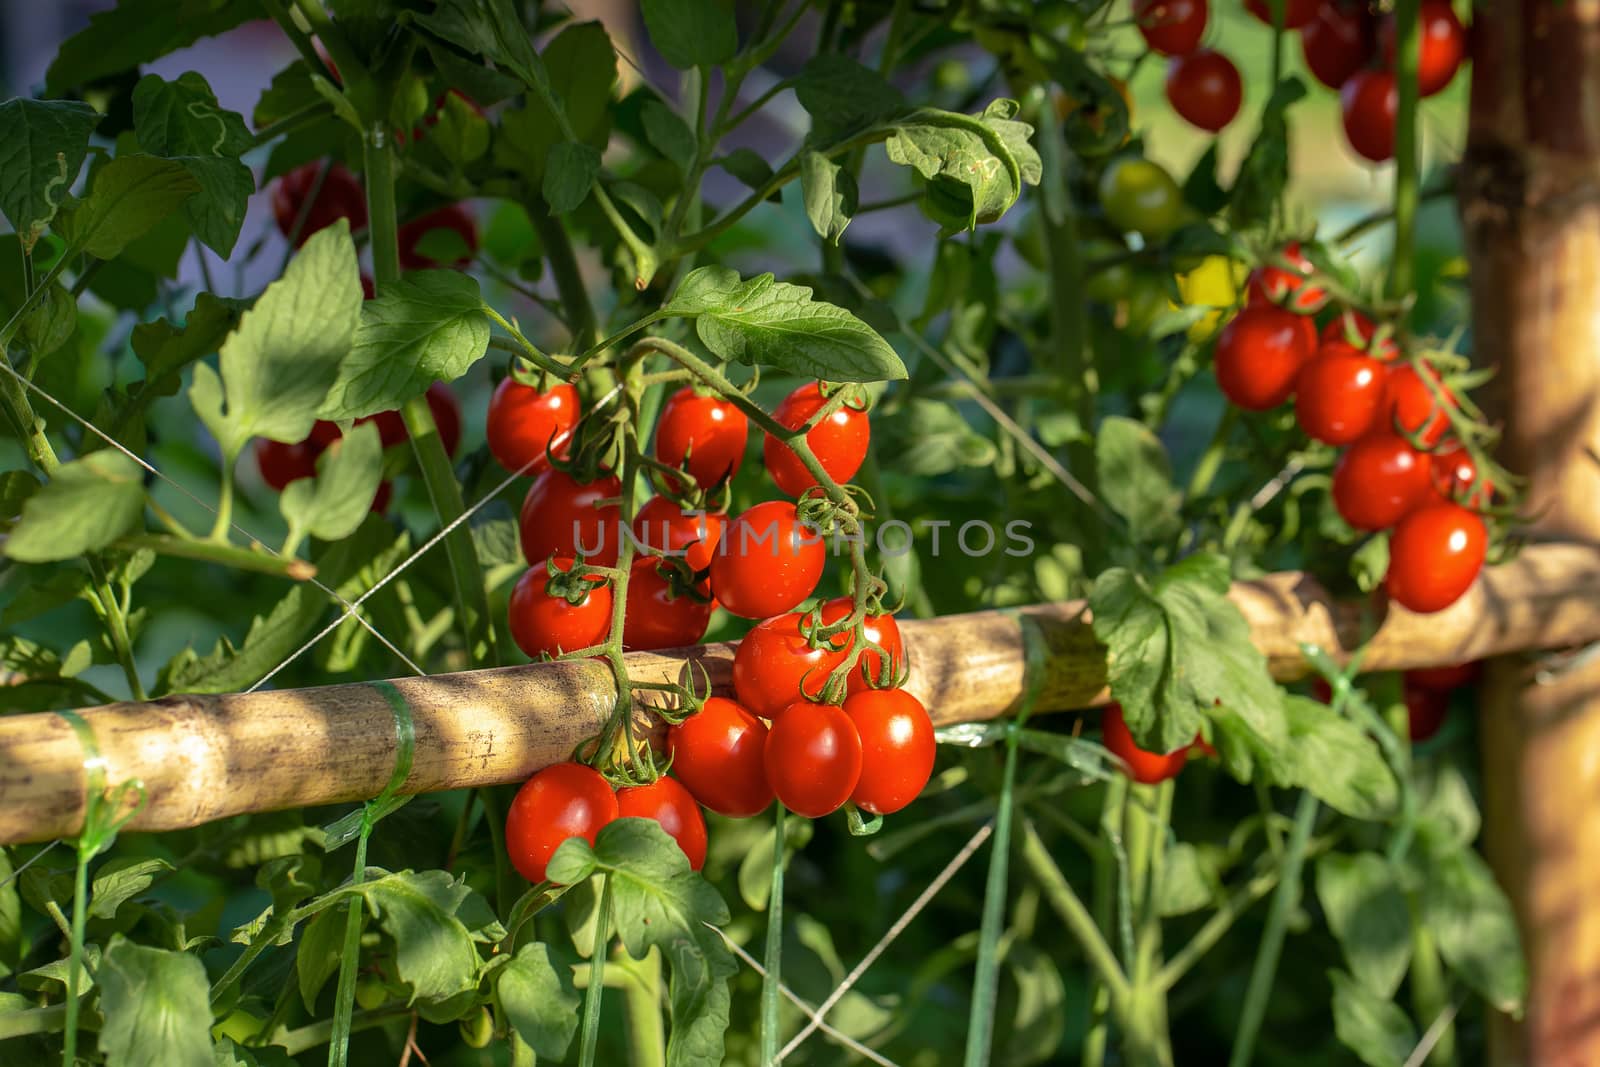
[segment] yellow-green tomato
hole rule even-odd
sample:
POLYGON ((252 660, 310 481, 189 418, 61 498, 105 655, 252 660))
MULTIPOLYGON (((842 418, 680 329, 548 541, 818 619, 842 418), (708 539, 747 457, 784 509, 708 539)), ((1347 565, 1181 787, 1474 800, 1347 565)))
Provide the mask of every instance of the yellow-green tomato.
POLYGON ((487 1047, 494 1035, 494 1022, 492 1014, 487 1007, 481 1007, 477 1012, 460 1020, 459 1027, 462 1039, 470 1048, 479 1049, 487 1047))
POLYGON ((1120 232, 1137 232, 1151 241, 1166 236, 1183 223, 1185 215, 1181 189, 1170 175, 1156 163, 1139 157, 1125 156, 1110 161, 1101 175, 1098 190, 1101 207, 1110 223, 1120 232))
POLYGON ((368 975, 358 980, 355 990, 355 1002, 364 1010, 374 1010, 384 1005, 390 998, 385 982, 380 977, 368 975))

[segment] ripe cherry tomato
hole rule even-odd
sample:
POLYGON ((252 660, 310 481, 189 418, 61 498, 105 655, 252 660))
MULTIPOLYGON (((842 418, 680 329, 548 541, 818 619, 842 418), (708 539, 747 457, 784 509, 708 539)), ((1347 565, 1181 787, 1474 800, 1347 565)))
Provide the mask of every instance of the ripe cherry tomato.
POLYGON ((1237 68, 1224 54, 1208 49, 1200 49, 1170 60, 1165 83, 1166 95, 1175 112, 1196 127, 1214 133, 1219 132, 1237 115, 1242 99, 1242 82, 1237 68))
MULTIPOLYGON (((804 438, 824 470, 838 483, 848 482, 858 471, 866 456, 870 440, 870 422, 866 413, 843 405, 807 432, 804 438)), ((789 446, 769 434, 764 439, 763 456, 767 469, 780 491, 796 498, 818 483, 789 446)), ((797 429, 806 424, 826 402, 816 382, 800 386, 786 397, 773 412, 774 420, 791 429, 797 429)))
POLYGON ((1434 668, 1415 669, 1404 671, 1404 681, 1407 688, 1413 687, 1447 694, 1452 691, 1475 683, 1481 673, 1482 661, 1471 661, 1462 663, 1434 668))
POLYGON ((842 661, 842 653, 837 650, 840 640, 836 637, 827 648, 811 648, 801 633, 802 613, 783 613, 760 622, 741 641, 735 653, 733 668, 733 684, 739 704, 761 717, 775 720, 788 707, 806 696, 818 697, 828 675, 842 661))
POLYGON ((1381 428, 1351 445, 1340 458, 1332 478, 1332 495, 1338 512, 1350 526, 1360 530, 1377 531, 1393 526, 1426 499, 1432 487, 1429 457, 1416 451, 1402 437, 1381 428))
POLYGON ((1431 447, 1442 441, 1449 428, 1449 419, 1434 396, 1436 390, 1449 402, 1449 395, 1434 373, 1422 363, 1396 366, 1392 369, 1388 381, 1386 418, 1412 434, 1418 435, 1423 443, 1431 447))
POLYGON ((922 703, 903 689, 880 689, 856 693, 845 702, 842 709, 855 725, 861 741, 863 757, 859 779, 849 798, 862 810, 875 814, 891 814, 907 806, 926 786, 934 766, 936 745, 932 722, 922 703))
POLYGON ((1268 303, 1246 306, 1220 332, 1214 349, 1214 369, 1220 389, 1233 404, 1246 410, 1266 411, 1282 403, 1293 393, 1296 377, 1309 355, 1301 317, 1268 303))
POLYGON ((1296 380, 1295 413, 1300 427, 1310 438, 1332 445, 1348 445, 1363 436, 1377 424, 1384 407, 1386 368, 1381 363, 1342 341, 1323 344, 1315 356, 1304 364, 1296 380))
POLYGON ((1364 70, 1352 75, 1341 88, 1341 101, 1344 127, 1348 143, 1357 154, 1373 162, 1384 162, 1393 157, 1398 100, 1394 76, 1390 71, 1364 70))
POLYGON ((1412 742, 1426 741, 1436 734, 1448 716, 1449 702, 1447 693, 1413 686, 1411 682, 1411 672, 1406 672, 1403 696, 1408 716, 1408 735, 1412 742))
MULTIPOLYGON (((1270 263, 1257 268, 1250 273, 1247 289, 1247 303, 1265 303, 1278 305, 1305 316, 1320 310, 1327 303, 1328 295, 1325 289, 1307 283, 1307 279, 1314 271, 1314 264, 1304 255, 1298 242, 1289 242, 1278 252, 1278 257, 1291 264, 1292 270, 1270 263)), ((1311 329, 1314 338, 1315 330, 1313 322, 1311 329)))
POLYGON ((1486 478, 1480 479, 1475 463, 1469 453, 1464 449, 1457 447, 1433 453, 1431 457, 1431 468, 1436 488, 1445 499, 1463 503, 1470 508, 1488 507, 1493 495, 1493 487, 1486 478))
POLYGON ((463 204, 451 203, 403 224, 398 228, 399 264, 402 270, 415 270, 451 266, 459 268, 467 266, 479 247, 479 241, 476 220, 463 204), (454 230, 460 236, 468 251, 467 255, 451 264, 443 264, 417 251, 418 245, 429 232, 442 229, 454 230))
POLYGON ((624 625, 623 642, 626 650, 652 650, 692 645, 704 636, 714 605, 687 593, 674 595, 669 581, 660 574, 662 563, 658 558, 646 555, 635 558, 631 566, 624 625))
POLYGON ((1184 55, 1198 48, 1205 29, 1208 11, 1207 0, 1134 0, 1133 12, 1139 31, 1153 51, 1169 56, 1184 55))
MULTIPOLYGON (((1311 23, 1316 17, 1320 0, 1284 0, 1284 28, 1291 30, 1303 28, 1311 23)), ((1268 0, 1245 0, 1245 7, 1254 17, 1269 27, 1273 26, 1273 12, 1268 0)))
POLYGON ((727 525, 727 515, 719 512, 694 511, 686 512, 669 497, 658 496, 650 498, 636 513, 631 529, 636 543, 641 551, 660 556, 682 555, 689 566, 698 572, 710 567, 718 543, 727 525))
POLYGON ((652 785, 620 788, 616 794, 619 817, 636 817, 654 819, 674 839, 688 860, 691 869, 699 871, 703 866, 707 849, 707 833, 704 819, 694 798, 681 783, 671 778, 661 777, 652 785))
POLYGON ((789 706, 776 718, 765 742, 764 761, 767 777, 783 806, 805 818, 820 818, 838 809, 851 797, 861 775, 863 760, 862 739, 852 719, 840 707, 800 701, 789 706))
MULTIPOLYGON (((524 572, 515 585, 509 601, 509 627, 514 640, 525 654, 537 661, 544 652, 553 655, 602 643, 609 634, 613 600, 611 586, 599 575, 588 577, 593 587, 578 604, 571 604, 564 598, 550 595, 545 588, 550 579, 545 565, 541 563, 524 572)), ((556 560, 557 570, 569 572, 574 561, 568 558, 556 560)))
POLYGON ((706 698, 701 710, 668 730, 668 745, 673 772, 699 803, 711 810, 728 817, 748 817, 761 813, 772 802, 774 794, 765 771, 764 752, 769 730, 762 721, 732 700, 720 697, 706 698))
POLYGON ((560 762, 538 772, 521 787, 506 813, 505 844, 513 865, 529 882, 543 882, 549 860, 563 842, 574 837, 581 837, 593 845, 599 830, 619 816, 618 800, 609 783, 593 768, 574 762, 560 762))
MULTIPOLYGON (((863 636, 888 652, 891 684, 895 682, 905 663, 905 651, 897 623, 891 614, 865 615, 862 621, 863 636)), ((876 652, 864 651, 848 678, 847 693, 851 695, 870 690, 879 680, 884 668, 884 657, 876 652)), ((820 613, 821 622, 825 625, 834 623, 850 614, 854 606, 852 597, 840 597, 823 604, 820 613)), ((849 635, 841 634, 835 640, 836 644, 846 650, 849 646, 849 635)))
POLYGON ((1481 517, 1457 504, 1439 502, 1418 509, 1400 521, 1390 537, 1390 562, 1385 584, 1391 598, 1415 613, 1439 612, 1453 603, 1473 584, 1485 561, 1488 542, 1487 529, 1481 517))
POLYGON ((1167 754, 1151 752, 1137 746, 1126 723, 1120 703, 1111 703, 1102 714, 1103 745, 1125 763, 1133 780, 1146 784, 1155 784, 1175 777, 1185 765, 1191 746, 1187 745, 1167 754))
POLYGON ((656 458, 667 465, 682 468, 687 457, 689 474, 702 489, 712 487, 725 478, 731 479, 738 471, 743 459, 748 435, 748 419, 735 405, 717 396, 696 393, 693 388, 685 387, 673 394, 662 407, 655 438, 656 458))
POLYGON ((578 483, 566 472, 550 468, 535 479, 523 503, 519 518, 521 542, 524 554, 530 565, 537 566, 552 555, 575 558, 582 551, 590 564, 611 567, 617 561, 620 541, 620 510, 617 504, 598 505, 599 501, 620 498, 621 482, 614 476, 604 475, 587 484, 578 483))
POLYGON ((723 608, 744 618, 768 618, 791 610, 813 593, 827 560, 823 536, 813 528, 801 524, 794 504, 787 501, 767 501, 748 509, 727 526, 711 564, 711 583, 723 608))
MULTIPOLYGON (((1422 0, 1418 14, 1419 43, 1418 88, 1422 97, 1434 95, 1449 85, 1468 53, 1467 32, 1458 18, 1449 0, 1422 0)), ((1395 28, 1393 16, 1384 18, 1380 33, 1384 64, 1390 70, 1395 69, 1395 28)))
POLYGON ((1137 232, 1149 240, 1160 239, 1179 227, 1184 220, 1186 211, 1181 190, 1170 174, 1158 164, 1136 156, 1127 155, 1114 158, 1102 172, 1097 189, 1099 202, 1106 218, 1119 233, 1137 232))
POLYGON ((580 414, 578 393, 572 385, 556 383, 546 392, 519 382, 508 376, 496 388, 489 403, 487 417, 487 438, 490 451, 501 466, 509 472, 524 471, 531 476, 548 468, 548 449, 560 458, 566 456, 572 429, 580 414))
POLYGON ((1315 78, 1327 87, 1337 90, 1354 74, 1368 64, 1376 51, 1376 24, 1364 0, 1348 3, 1324 0, 1313 19, 1303 27, 1301 35, 1302 49, 1306 65, 1315 78))
MULTIPOLYGON (((352 231, 364 228, 368 221, 365 195, 360 179, 338 163, 333 163, 329 169, 296 237, 296 247, 302 246, 312 234, 342 218, 348 219, 352 231)), ((285 236, 292 234, 303 205, 310 196, 322 167, 321 161, 311 161, 281 175, 274 188, 271 204, 278 227, 285 236)))
POLYGON ((292 444, 287 444, 262 438, 255 441, 254 450, 257 463, 263 481, 272 488, 281 492, 290 482, 315 475, 315 463, 323 448, 310 439, 292 444))
POLYGON ((1393 337, 1389 335, 1374 351, 1371 343, 1377 331, 1377 326, 1370 318, 1356 310, 1346 309, 1327 323, 1322 329, 1320 337, 1323 342, 1338 340, 1343 341, 1369 353, 1381 361, 1390 362, 1396 359, 1400 353, 1393 337))

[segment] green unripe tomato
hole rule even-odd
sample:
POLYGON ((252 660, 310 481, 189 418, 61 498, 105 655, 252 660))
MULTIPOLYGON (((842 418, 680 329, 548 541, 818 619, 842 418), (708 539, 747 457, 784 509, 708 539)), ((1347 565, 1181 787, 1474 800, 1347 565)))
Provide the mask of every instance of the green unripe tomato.
POLYGON ((376 976, 365 976, 358 980, 355 990, 355 1002, 364 1010, 375 1010, 389 1001, 389 992, 384 981, 376 976))
POLYGON ((473 1049, 480 1049, 487 1047, 494 1035, 494 1019, 488 1007, 484 1005, 474 1014, 460 1020, 459 1027, 463 1042, 473 1049))
POLYGON ((1038 6, 1032 20, 1032 30, 1076 51, 1083 51, 1087 43, 1087 35, 1083 17, 1072 3, 1047 3, 1038 6))
POLYGON ((1121 232, 1136 232, 1150 240, 1157 240, 1171 233, 1184 221, 1185 213, 1181 190, 1173 178, 1158 164, 1139 157, 1125 156, 1111 161, 1102 173, 1098 187, 1098 195, 1102 209, 1113 226, 1121 232))
POLYGON ((1157 318, 1170 305, 1163 277, 1147 271, 1131 271, 1129 282, 1121 309, 1121 325, 1133 334, 1141 336, 1147 334, 1157 318))
POLYGON ((936 65, 932 74, 933 85, 940 92, 954 94, 967 92, 972 86, 972 77, 966 62, 947 58, 936 65))
POLYGON ((1096 269, 1092 269, 1094 263, 1126 254, 1127 250, 1121 243, 1097 239, 1092 239, 1080 243, 1079 251, 1083 272, 1083 290, 1091 299, 1104 303, 1114 303, 1126 296, 1133 279, 1133 267, 1125 261, 1096 269))

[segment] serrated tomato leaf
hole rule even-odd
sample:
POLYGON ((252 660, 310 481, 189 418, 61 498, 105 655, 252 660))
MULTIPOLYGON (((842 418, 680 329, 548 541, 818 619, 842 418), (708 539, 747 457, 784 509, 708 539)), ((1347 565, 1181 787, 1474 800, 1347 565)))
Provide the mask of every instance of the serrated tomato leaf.
POLYGON ((289 527, 288 543, 292 549, 308 535, 327 541, 338 541, 353 533, 369 513, 383 475, 383 449, 376 423, 368 422, 355 425, 317 458, 315 477, 297 479, 284 488, 279 499, 280 509, 289 527))
POLYGON ((538 943, 525 944, 496 975, 496 994, 509 1022, 519 1037, 541 1057, 557 1061, 565 1056, 579 1021, 579 997, 575 989, 570 968, 556 966, 550 961, 548 946, 538 943))
POLYGON ((208 978, 198 956, 135 944, 118 935, 112 937, 95 972, 100 991, 99 1008, 104 1017, 98 1045, 108 1061, 127 1067, 213 1067, 208 978))
POLYGON ((90 135, 101 117, 89 104, 73 101, 47 101, 17 98, 0 103, 0 211, 22 240, 24 250, 30 250, 52 220, 80 170, 87 153, 90 135))
POLYGON ((47 483, 29 496, 23 505, 21 516, 4 543, 3 550, 8 557, 26 562, 44 562, 71 559, 111 544, 139 521, 145 502, 142 472, 135 462, 117 450, 96 451, 59 467, 47 483))
POLYGON ((1392 999, 1407 970, 1412 956, 1411 916, 1396 870, 1384 857, 1374 852, 1329 854, 1316 861, 1315 877, 1316 893, 1331 930, 1338 941, 1351 974, 1369 994, 1382 999, 1392 999))
POLYGON ((182 206, 201 186, 180 162, 149 155, 120 155, 95 171, 86 198, 59 214, 56 227, 74 248, 100 259, 115 259, 132 242, 143 236, 182 206))

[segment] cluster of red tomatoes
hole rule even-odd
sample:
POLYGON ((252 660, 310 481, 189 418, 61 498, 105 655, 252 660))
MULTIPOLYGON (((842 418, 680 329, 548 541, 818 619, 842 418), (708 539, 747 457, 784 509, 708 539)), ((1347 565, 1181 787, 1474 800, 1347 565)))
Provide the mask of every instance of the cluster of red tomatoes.
MULTIPOLYGON (((1341 93, 1344 128, 1353 151, 1377 163, 1393 156, 1397 108, 1393 17, 1377 15, 1366 0, 1284 0, 1284 28, 1300 32, 1306 66, 1317 80, 1341 93)), ((1208 19, 1208 0, 1134 0, 1133 11, 1138 28, 1151 50, 1170 58, 1165 92, 1176 113, 1192 124, 1211 133, 1222 130, 1238 113, 1242 99, 1242 80, 1234 63, 1220 52, 1201 46, 1208 19)), ((1419 92, 1429 97, 1447 86, 1468 54, 1467 33, 1448 0, 1423 0, 1419 20, 1419 92)), ((1270 27, 1273 16, 1267 0, 1246 0, 1245 9, 1270 27)))
POLYGON ((1267 411, 1294 397, 1297 422, 1311 439, 1344 448, 1333 474, 1332 497, 1340 516, 1360 531, 1391 531, 1386 586, 1392 599, 1414 612, 1435 612, 1450 606, 1470 587, 1484 564, 1489 542, 1487 525, 1476 509, 1488 505, 1493 489, 1479 474, 1470 453, 1449 435, 1456 398, 1427 362, 1409 359, 1360 312, 1346 309, 1328 321, 1319 334, 1313 315, 1327 303, 1327 294, 1307 281, 1311 266, 1292 242, 1278 256, 1295 269, 1267 265, 1251 273, 1246 305, 1218 335, 1214 355, 1214 371, 1222 392, 1235 406, 1254 411, 1267 411))

